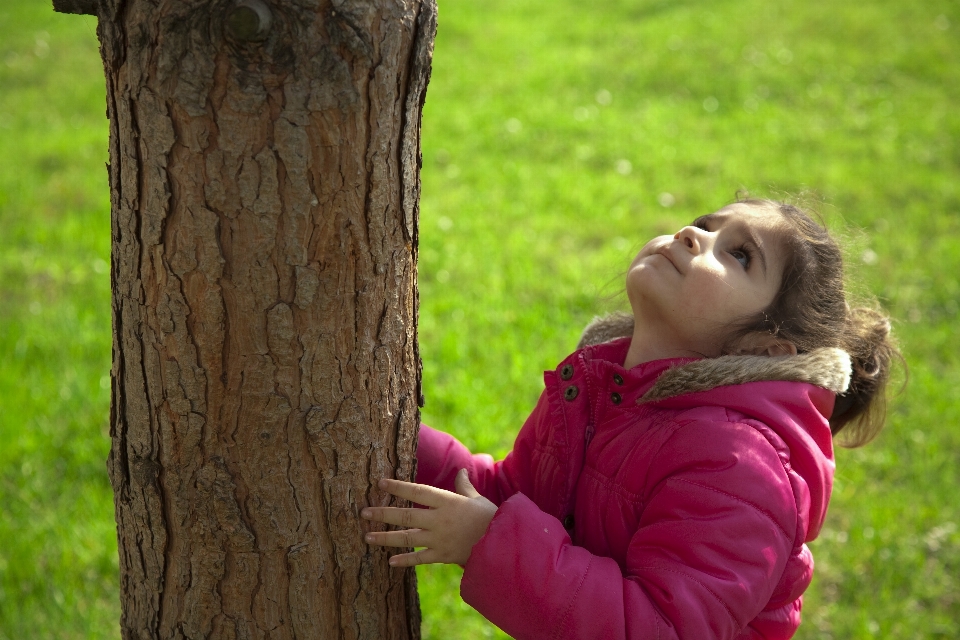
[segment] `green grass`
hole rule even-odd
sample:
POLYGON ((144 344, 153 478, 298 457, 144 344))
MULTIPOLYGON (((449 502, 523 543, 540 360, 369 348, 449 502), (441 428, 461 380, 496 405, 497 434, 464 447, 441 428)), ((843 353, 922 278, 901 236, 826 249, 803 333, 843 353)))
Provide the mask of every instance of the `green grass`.
MULTIPOLYGON (((817 195, 832 226, 850 238, 850 273, 890 311, 910 368, 909 387, 893 401, 885 433, 865 449, 838 452, 837 484, 823 537, 812 544, 818 562, 798 638, 960 638, 960 505, 955 497, 960 461, 960 339, 956 330, 960 284, 960 8, 952 1, 839 0, 835 3, 679 0, 449 1, 442 4, 434 72, 425 112, 420 286, 426 422, 451 431, 474 449, 503 455, 539 392, 542 372, 570 352, 584 324, 595 314, 624 305, 619 287, 626 264, 643 241, 728 202, 741 187, 758 194, 809 191, 817 195)), ((0 6, 0 638, 118 638, 117 564, 111 493, 105 470, 110 338, 108 267, 110 232, 102 71, 92 18, 56 15, 45 0, 4 0, 0 6)), ((456 567, 420 568, 426 639, 503 636, 459 600, 456 567)))

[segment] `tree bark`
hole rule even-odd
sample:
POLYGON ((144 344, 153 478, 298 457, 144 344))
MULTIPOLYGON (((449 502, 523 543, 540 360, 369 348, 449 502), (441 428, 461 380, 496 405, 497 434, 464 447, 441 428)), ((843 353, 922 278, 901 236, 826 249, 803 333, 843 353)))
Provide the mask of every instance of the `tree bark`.
POLYGON ((195 638, 418 639, 419 611, 414 572, 389 569, 385 551, 365 546, 359 508, 389 501, 375 486, 379 477, 413 478, 420 395, 416 284, 421 112, 429 76, 436 22, 435 0, 100 0, 98 29, 107 82, 112 212, 113 388, 109 469, 115 495, 121 577, 123 638, 195 638))

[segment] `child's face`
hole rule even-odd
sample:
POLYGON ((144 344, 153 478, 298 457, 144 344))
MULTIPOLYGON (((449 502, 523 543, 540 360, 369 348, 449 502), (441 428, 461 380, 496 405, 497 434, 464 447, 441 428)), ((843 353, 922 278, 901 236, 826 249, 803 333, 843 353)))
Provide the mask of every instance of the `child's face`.
POLYGON ((679 356, 718 356, 731 329, 739 322, 767 308, 772 302, 779 288, 784 267, 782 234, 783 222, 780 214, 758 206, 736 203, 699 219, 676 234, 656 237, 646 244, 633 261, 627 274, 626 287, 638 327, 647 334, 646 339, 661 349, 679 356))

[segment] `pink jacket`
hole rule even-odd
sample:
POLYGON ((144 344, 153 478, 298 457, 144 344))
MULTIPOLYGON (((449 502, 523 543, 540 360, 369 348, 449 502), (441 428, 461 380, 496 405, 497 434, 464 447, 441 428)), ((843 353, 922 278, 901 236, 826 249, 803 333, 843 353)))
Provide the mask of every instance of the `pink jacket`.
POLYGON ((473 454, 451 436, 423 426, 420 433, 417 481, 451 490, 456 472, 465 466, 476 489, 500 507, 482 539, 474 546, 461 581, 462 598, 515 639, 637 639, 790 638, 800 622, 801 595, 811 581, 814 561, 805 543, 817 536, 826 512, 834 468, 829 418, 836 395, 848 385, 849 357, 834 348, 785 358, 731 356, 715 359, 654 361, 626 370, 622 366, 630 339, 622 339, 578 350, 545 375, 545 390, 504 461, 473 454))

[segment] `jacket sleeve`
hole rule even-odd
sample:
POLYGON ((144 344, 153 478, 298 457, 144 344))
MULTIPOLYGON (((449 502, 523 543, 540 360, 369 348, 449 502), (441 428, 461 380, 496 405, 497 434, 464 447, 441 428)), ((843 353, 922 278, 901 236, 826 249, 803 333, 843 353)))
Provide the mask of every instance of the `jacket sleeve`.
POLYGON ((530 460, 539 433, 547 428, 549 405, 545 391, 517 436, 512 449, 503 461, 495 461, 489 454, 473 454, 461 443, 450 435, 421 423, 418 442, 416 482, 455 492, 454 483, 456 475, 461 468, 466 468, 471 482, 480 494, 499 506, 503 501, 518 492, 534 495, 535 470, 531 469, 530 460))
POLYGON ((516 492, 515 484, 501 461, 496 462, 489 454, 473 454, 453 436, 421 424, 417 452, 417 465, 416 482, 455 492, 454 480, 460 469, 466 468, 471 482, 480 494, 499 506, 505 499, 516 492))
POLYGON ((736 638, 768 602, 795 544, 797 509, 791 486, 777 450, 753 427, 736 423, 692 422, 676 430, 644 471, 646 488, 639 523, 629 545, 623 570, 613 558, 594 555, 573 543, 559 521, 541 510, 521 493, 504 501, 483 538, 474 546, 461 582, 461 597, 516 640, 548 638, 626 640, 677 638, 695 640, 736 638))

